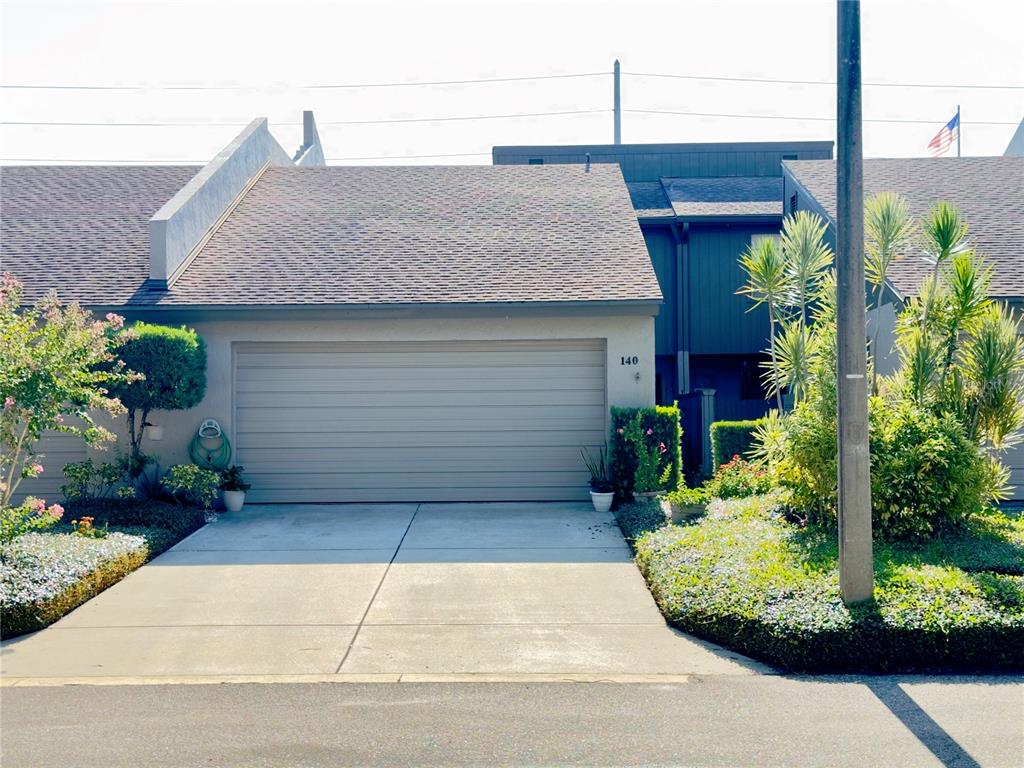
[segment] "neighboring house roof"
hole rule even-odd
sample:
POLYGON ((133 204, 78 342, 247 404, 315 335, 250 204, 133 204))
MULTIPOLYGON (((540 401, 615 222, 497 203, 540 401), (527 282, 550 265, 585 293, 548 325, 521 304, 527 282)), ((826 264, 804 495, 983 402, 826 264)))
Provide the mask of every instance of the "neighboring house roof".
POLYGON ((0 169, 0 270, 10 271, 25 283, 26 299, 34 300, 53 288, 61 297, 89 304, 125 304, 149 275, 149 218, 199 171, 197 166, 5 166, 0 169))
POLYGON ((674 217, 675 214, 661 181, 652 182, 631 182, 627 184, 633 206, 637 217, 646 218, 674 217))
MULTIPOLYGON (((1007 298, 1024 297, 1024 158, 1008 157, 942 158, 866 159, 864 163, 864 193, 866 197, 881 191, 897 192, 907 198, 912 216, 921 219, 938 201, 946 201, 956 206, 970 227, 969 241, 993 269, 991 295, 1007 298)), ((791 178, 816 201, 834 223, 836 218, 836 185, 834 161, 786 161, 784 165, 791 178)), ((922 280, 933 268, 933 264, 920 254, 893 262, 889 272, 890 281, 901 295, 916 295, 922 280)))
POLYGON ((1004 152, 1004 156, 1024 156, 1024 120, 1023 118, 1014 133, 1004 152))
POLYGON ((750 216, 754 215, 783 216, 783 181, 781 177, 723 177, 719 178, 664 178, 662 183, 676 215, 682 217, 750 216))
POLYGON ((30 286, 56 287, 64 298, 95 305, 243 307, 247 306, 624 302, 660 303, 662 296, 620 170, 615 166, 512 166, 267 168, 236 204, 166 293, 143 289, 147 274, 146 221, 197 169, 141 168, 66 168, 22 169, 5 176, 4 192, 18 201, 10 212, 4 200, 2 263, 30 286), (56 210, 48 198, 58 196, 56 210))

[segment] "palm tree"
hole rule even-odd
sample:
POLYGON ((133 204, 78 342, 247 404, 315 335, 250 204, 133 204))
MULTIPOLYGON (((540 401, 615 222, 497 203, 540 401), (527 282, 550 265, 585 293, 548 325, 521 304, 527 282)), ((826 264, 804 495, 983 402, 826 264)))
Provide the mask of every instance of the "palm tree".
POLYGON ((833 262, 833 253, 824 240, 826 225, 820 217, 808 211, 800 211, 784 220, 780 240, 782 253, 791 282, 792 294, 789 298, 790 305, 799 310, 800 322, 808 323, 808 306, 817 296, 826 272, 833 262))
MULTIPOLYGON (((747 277, 747 283, 736 292, 748 296, 755 302, 749 311, 766 304, 769 317, 769 349, 773 371, 778 369, 775 340, 777 322, 780 318, 779 311, 785 299, 792 289, 792 280, 781 252, 776 246, 773 238, 764 238, 755 245, 751 244, 740 257, 739 262, 747 277)), ((776 403, 781 413, 782 409, 781 389, 775 388, 776 403)))
MULTIPOLYGON (((876 295, 875 306, 876 313, 874 334, 871 346, 873 355, 877 355, 878 336, 881 324, 879 315, 884 293, 884 286, 888 270, 892 262, 905 256, 914 239, 915 227, 910 217, 906 198, 891 192, 883 192, 873 196, 866 201, 864 218, 865 240, 865 271, 868 282, 874 287, 876 295)), ((877 394, 878 387, 876 367, 872 375, 872 391, 877 394)))

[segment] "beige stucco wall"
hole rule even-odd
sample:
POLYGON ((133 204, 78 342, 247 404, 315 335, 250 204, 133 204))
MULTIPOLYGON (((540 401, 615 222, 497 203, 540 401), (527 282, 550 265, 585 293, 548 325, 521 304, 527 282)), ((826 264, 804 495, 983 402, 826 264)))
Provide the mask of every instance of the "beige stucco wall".
MULTIPOLYGON (((542 340, 547 339, 604 339, 607 351, 607 396, 609 405, 641 406, 654 404, 654 317, 627 314, 623 316, 552 317, 394 318, 387 319, 216 321, 190 323, 205 340, 208 354, 208 385, 204 401, 193 410, 173 412, 153 412, 148 421, 165 427, 162 441, 144 443, 144 450, 159 457, 162 467, 188 460, 187 447, 202 420, 216 418, 234 444, 232 391, 233 381, 232 346, 238 342, 341 341, 542 340), (622 365, 621 359, 638 357, 638 364, 622 365)), ((113 427, 123 436, 122 417, 113 427)))

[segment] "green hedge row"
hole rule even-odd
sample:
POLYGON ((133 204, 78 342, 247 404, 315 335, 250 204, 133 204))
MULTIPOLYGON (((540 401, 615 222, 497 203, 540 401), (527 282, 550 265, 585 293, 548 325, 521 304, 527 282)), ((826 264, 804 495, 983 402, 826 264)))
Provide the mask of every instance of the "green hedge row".
POLYGON ((680 483, 682 466, 680 413, 677 405, 636 408, 611 407, 611 430, 609 446, 611 476, 620 499, 627 499, 632 497, 637 460, 633 447, 624 437, 622 430, 639 415, 642 429, 652 433, 647 437, 649 446, 665 445, 666 449, 663 461, 671 464, 667 488, 675 489, 680 483))
POLYGON ((734 456, 738 455, 743 458, 748 458, 748 453, 753 443, 753 433, 763 422, 762 418, 756 420, 720 421, 712 423, 709 429, 712 452, 713 469, 717 471, 718 467, 729 462, 734 456))
POLYGON ((113 532, 102 538, 88 538, 72 534, 24 534, 0 547, 0 612, 3 616, 1 637, 5 639, 44 628, 141 566, 149 556, 145 538, 113 532))
POLYGON ((781 517, 766 496, 712 503, 706 517, 692 525, 667 525, 640 535, 634 544, 637 563, 666 619, 678 628, 782 668, 802 672, 1024 671, 1024 575, 1004 572, 1009 561, 1021 562, 1024 551, 1024 519, 996 513, 945 539, 924 545, 878 544, 875 551, 876 600, 868 605, 848 609, 839 594, 837 552, 834 535, 796 526, 781 517))

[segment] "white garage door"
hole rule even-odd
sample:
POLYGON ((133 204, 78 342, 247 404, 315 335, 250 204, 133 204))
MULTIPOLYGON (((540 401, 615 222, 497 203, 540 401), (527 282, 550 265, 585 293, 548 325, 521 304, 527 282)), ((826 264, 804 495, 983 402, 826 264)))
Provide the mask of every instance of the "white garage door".
POLYGON ((604 444, 606 407, 605 350, 603 340, 404 343, 250 343, 235 345, 235 429, 238 463, 244 465, 253 485, 249 499, 258 502, 559 500, 588 498, 587 475, 580 458, 580 447, 604 444))

